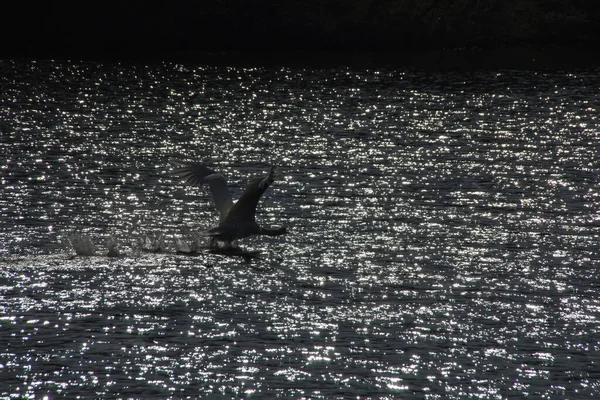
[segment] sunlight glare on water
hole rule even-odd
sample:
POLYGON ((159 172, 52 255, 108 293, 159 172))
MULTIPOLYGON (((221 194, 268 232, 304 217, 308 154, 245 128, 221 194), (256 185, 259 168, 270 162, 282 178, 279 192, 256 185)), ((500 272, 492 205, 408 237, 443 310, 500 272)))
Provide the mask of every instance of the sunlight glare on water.
POLYGON ((425 73, 384 68, 233 67, 169 63, 143 64, 1 61, 0 222, 0 397, 43 398, 86 396, 141 398, 155 397, 194 398, 200 393, 227 397, 348 398, 427 398, 586 397, 599 392, 598 293, 599 106, 598 71, 484 71, 476 73, 425 73), (176 254, 175 239, 188 240, 218 221, 208 190, 183 185, 171 177, 170 157, 207 162, 226 176, 236 199, 250 177, 265 175, 270 165, 277 165, 276 179, 260 202, 256 220, 267 226, 287 226, 287 236, 243 239, 239 246, 261 253, 251 260, 200 251, 196 256, 176 254), (69 241, 71 235, 87 235, 94 240, 97 256, 75 257, 69 241), (162 252, 148 253, 140 250, 145 237, 165 240, 162 252), (118 240, 121 257, 105 257, 111 240, 118 240))

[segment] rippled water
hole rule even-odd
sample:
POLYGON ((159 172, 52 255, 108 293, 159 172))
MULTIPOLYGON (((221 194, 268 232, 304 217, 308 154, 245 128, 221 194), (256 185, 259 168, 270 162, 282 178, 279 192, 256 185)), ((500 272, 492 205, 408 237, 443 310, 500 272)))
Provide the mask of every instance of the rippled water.
POLYGON ((599 205, 600 199, 600 70, 557 71, 484 71, 477 73, 424 73, 386 68, 349 68, 233 67, 167 63, 151 65, 0 61, 0 398, 120 397, 129 398, 207 396, 273 398, 429 398, 588 397, 600 391, 599 205), (216 213, 206 190, 183 186, 170 177, 170 157, 209 162, 228 176, 236 197, 250 177, 266 173, 270 164, 279 166, 278 179, 266 193, 257 216, 263 224, 288 226, 287 236, 243 239, 239 246, 261 252, 252 260, 203 252, 196 256, 176 255, 174 243, 216 223, 216 213), (67 237, 81 232, 95 239, 99 256, 75 257, 67 237), (164 234, 166 247, 160 255, 138 252, 141 237, 164 234), (103 258, 109 237, 119 240, 123 257, 103 258))

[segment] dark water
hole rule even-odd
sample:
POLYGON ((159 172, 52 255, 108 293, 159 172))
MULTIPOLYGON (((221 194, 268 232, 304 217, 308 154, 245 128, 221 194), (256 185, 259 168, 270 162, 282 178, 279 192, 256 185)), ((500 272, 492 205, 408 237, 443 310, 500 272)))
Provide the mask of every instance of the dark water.
POLYGON ((255 68, 169 64, 149 65, 0 61, 0 398, 194 398, 206 396, 272 398, 585 398, 600 392, 599 204, 600 200, 600 70, 539 72, 510 70, 473 73, 421 73, 382 68, 255 68), (208 161, 228 176, 236 197, 250 177, 264 174, 270 165, 279 166, 278 179, 266 193, 257 213, 262 224, 288 226, 286 236, 244 239, 239 246, 261 252, 252 260, 203 252, 196 256, 176 255, 174 242, 214 225, 217 216, 206 190, 183 186, 170 177, 169 157, 208 161), (98 257, 75 257, 67 237, 76 233, 89 235, 97 243, 98 257), (138 241, 146 235, 164 234, 166 247, 161 254, 140 253, 138 241), (108 237, 118 238, 123 257, 104 258, 108 237))

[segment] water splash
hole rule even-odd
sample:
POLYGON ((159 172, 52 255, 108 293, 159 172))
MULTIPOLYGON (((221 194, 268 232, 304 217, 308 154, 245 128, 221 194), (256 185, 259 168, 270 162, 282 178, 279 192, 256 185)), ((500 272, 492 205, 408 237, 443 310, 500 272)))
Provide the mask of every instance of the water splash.
POLYGON ((143 251, 155 253, 163 252, 165 248, 165 239, 163 234, 147 234, 141 241, 141 248, 143 251))
POLYGON ((194 254, 198 252, 198 242, 195 240, 189 240, 180 238, 176 238, 175 241, 176 252, 179 254, 194 254))
POLYGON ((118 241, 114 236, 110 236, 107 242, 107 246, 108 250, 107 255, 109 257, 119 257, 121 256, 121 252, 119 250, 119 246, 118 241))
POLYGON ((88 235, 81 233, 75 233, 69 236, 69 240, 73 248, 78 256, 94 256, 96 253, 95 245, 92 239, 88 235))

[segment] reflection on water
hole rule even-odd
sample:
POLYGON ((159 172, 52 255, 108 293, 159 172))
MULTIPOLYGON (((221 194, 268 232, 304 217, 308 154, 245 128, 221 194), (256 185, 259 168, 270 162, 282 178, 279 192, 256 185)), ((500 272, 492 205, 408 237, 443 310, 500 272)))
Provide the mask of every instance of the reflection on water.
POLYGON ((6 397, 196 397, 200 392, 226 396, 341 398, 345 396, 403 398, 589 396, 598 391, 599 335, 598 268, 599 106, 598 71, 548 72, 499 71, 474 74, 424 74, 387 69, 322 69, 215 67, 177 64, 141 65, 1 61, 0 150, 5 157, 0 166, 0 394, 6 397), (243 239, 239 245, 261 253, 251 260, 204 252, 191 256, 176 254, 178 240, 186 240, 218 219, 208 192, 181 185, 169 176, 169 157, 209 161, 227 175, 237 199, 249 177, 261 175, 272 164, 279 166, 279 176, 259 205, 258 218, 266 225, 287 225, 287 236, 243 239), (74 257, 68 237, 78 231, 94 239, 97 257, 74 257), (152 254, 136 251, 144 237, 164 237, 164 252, 152 254), (121 257, 105 257, 112 240, 117 240, 121 257))

